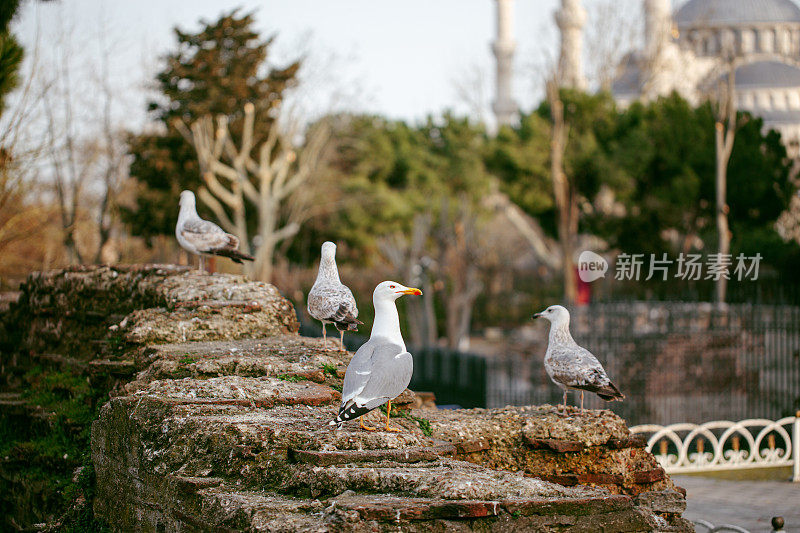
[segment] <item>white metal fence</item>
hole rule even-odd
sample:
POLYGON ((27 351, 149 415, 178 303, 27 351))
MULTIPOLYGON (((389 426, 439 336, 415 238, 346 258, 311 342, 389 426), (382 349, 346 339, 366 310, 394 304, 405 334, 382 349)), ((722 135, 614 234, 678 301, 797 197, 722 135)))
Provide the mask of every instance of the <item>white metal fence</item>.
POLYGON ((639 425, 631 428, 631 433, 648 435, 647 450, 653 453, 667 473, 680 473, 793 466, 793 481, 800 482, 800 411, 793 417, 786 417, 776 421, 764 419, 749 419, 738 422, 724 421, 714 421, 701 424, 681 423, 666 426, 656 425, 639 425))

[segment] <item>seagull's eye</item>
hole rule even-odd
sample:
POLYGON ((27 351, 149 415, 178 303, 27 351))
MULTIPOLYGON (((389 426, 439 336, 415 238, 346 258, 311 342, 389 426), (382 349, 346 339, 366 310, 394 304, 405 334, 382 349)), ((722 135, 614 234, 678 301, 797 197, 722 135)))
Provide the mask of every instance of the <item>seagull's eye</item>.
POLYGON ((392 289, 393 289, 397 287, 394 285, 390 285, 389 288, 392 289))

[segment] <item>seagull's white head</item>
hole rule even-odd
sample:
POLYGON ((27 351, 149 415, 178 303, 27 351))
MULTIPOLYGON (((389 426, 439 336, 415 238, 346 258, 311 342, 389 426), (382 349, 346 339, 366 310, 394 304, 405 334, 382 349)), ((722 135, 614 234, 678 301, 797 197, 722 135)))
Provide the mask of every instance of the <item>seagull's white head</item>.
POLYGON ((533 315, 533 319, 544 318, 550 321, 554 325, 569 325, 570 315, 567 309, 560 305, 552 305, 543 311, 533 315))
POLYGON ((373 295, 373 301, 376 305, 380 301, 388 301, 393 302, 400 297, 404 295, 421 295, 422 291, 416 288, 410 288, 393 281, 384 281, 376 286, 373 295))
POLYGON ((182 207, 194 207, 196 202, 194 193, 188 190, 183 190, 180 195, 179 205, 182 207))
POLYGON ((321 253, 321 257, 324 261, 324 259, 334 259, 336 252, 336 244, 330 241, 327 241, 322 244, 321 253))

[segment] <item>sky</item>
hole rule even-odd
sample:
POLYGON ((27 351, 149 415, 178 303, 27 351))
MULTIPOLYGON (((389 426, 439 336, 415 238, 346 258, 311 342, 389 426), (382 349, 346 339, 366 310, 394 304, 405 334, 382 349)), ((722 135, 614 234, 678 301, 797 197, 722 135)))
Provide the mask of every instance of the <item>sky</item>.
MULTIPOLYGON (((468 99, 488 104, 493 96, 494 65, 490 49, 495 30, 495 2, 491 0, 408 0, 399 3, 382 0, 273 0, 229 2, 206 0, 60 0, 45 3, 28 0, 13 29, 28 50, 39 49, 37 57, 45 58, 64 48, 63 43, 69 40, 73 57, 91 56, 100 52, 99 40, 111 51, 110 75, 119 91, 126 95, 125 118, 133 122, 145 122, 146 87, 159 67, 158 58, 174 46, 173 27, 191 31, 198 28, 198 20, 214 21, 221 13, 238 7, 255 12, 258 27, 265 35, 278 34, 274 47, 276 61, 288 61, 299 56, 307 57, 304 75, 307 80, 309 107, 337 106, 357 111, 374 112, 391 117, 418 121, 448 109, 469 112, 468 99), (470 96, 465 98, 457 89, 460 85, 470 96)), ((558 0, 519 0, 515 2, 517 51, 515 61, 514 95, 524 110, 533 107, 541 97, 541 83, 548 63, 556 54, 558 36, 553 19, 558 0)), ((91 76, 96 68, 87 61, 84 75, 91 76)))

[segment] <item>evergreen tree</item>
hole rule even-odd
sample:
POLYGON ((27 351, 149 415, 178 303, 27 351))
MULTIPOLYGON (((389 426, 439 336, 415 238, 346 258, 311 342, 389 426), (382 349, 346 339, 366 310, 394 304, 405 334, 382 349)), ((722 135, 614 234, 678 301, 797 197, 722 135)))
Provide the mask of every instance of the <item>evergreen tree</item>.
POLYGON ((3 0, 0 4, 0 115, 2 115, 5 105, 4 99, 19 83, 18 73, 23 59, 24 51, 15 38, 9 31, 9 26, 19 7, 20 0, 3 0))
MULTIPOLYGON (((611 156, 633 180, 633 191, 625 200, 628 215, 618 220, 608 219, 609 226, 605 228, 613 244, 624 250, 657 253, 698 251, 692 242, 704 242, 703 251, 713 249, 714 235, 714 116, 709 103, 693 108, 677 94, 644 105, 636 104, 620 115, 611 156), (676 250, 666 238, 665 230, 674 231, 681 239, 682 245, 676 250)), ((728 190, 733 253, 755 248, 747 242, 763 242, 764 234, 769 234, 774 241, 779 239, 773 227, 775 220, 786 207, 791 196, 790 170, 791 164, 777 132, 763 133, 763 120, 740 112, 741 126, 737 134, 728 175, 728 190)))
POLYGON ((284 68, 268 68, 268 53, 274 38, 263 40, 253 28, 254 19, 252 13, 241 15, 235 10, 212 23, 202 22, 202 29, 194 34, 174 29, 178 48, 164 58, 164 68, 156 77, 157 87, 161 97, 148 105, 163 134, 141 134, 130 137, 130 152, 133 157, 130 174, 137 180, 137 206, 123 211, 123 218, 130 226, 133 234, 149 239, 155 235, 172 233, 177 219, 179 192, 185 189, 196 190, 201 183, 197 156, 193 148, 174 127, 174 120, 180 120, 187 124, 207 114, 230 116, 232 134, 237 137, 241 129, 241 110, 248 101, 254 105, 261 120, 254 133, 256 145, 269 131, 270 110, 277 107, 285 90, 293 83, 300 65, 297 61, 284 68))
MULTIPOLYGON (((673 94, 648 103, 635 103, 625 110, 617 110, 608 94, 590 95, 574 91, 563 91, 562 96, 570 132, 564 162, 567 172, 575 181, 581 208, 579 231, 599 236, 608 242, 611 248, 631 253, 676 255, 681 252, 712 253, 716 236, 714 229, 714 115, 709 103, 694 107, 678 95, 673 94), (602 186, 612 191, 617 209, 604 213, 596 197, 602 186)), ((740 112, 742 125, 737 134, 728 174, 728 199, 733 237, 731 253, 762 254, 766 264, 786 273, 798 260, 780 240, 774 228, 775 221, 788 204, 792 189, 790 174, 791 162, 777 132, 763 132, 763 120, 740 112)), ((548 165, 549 113, 546 101, 534 114, 522 117, 520 125, 514 128, 502 128, 487 150, 487 164, 511 199, 531 215, 537 217, 546 231, 555 236, 553 204, 548 165)))

